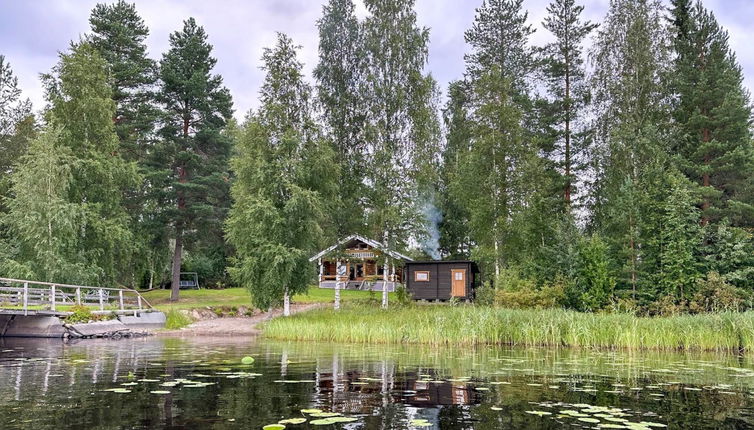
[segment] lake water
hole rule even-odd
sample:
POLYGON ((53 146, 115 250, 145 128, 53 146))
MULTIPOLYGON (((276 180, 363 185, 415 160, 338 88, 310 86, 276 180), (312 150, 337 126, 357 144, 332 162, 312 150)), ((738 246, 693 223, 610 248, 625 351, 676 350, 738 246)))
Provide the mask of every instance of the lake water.
POLYGON ((258 429, 285 419, 307 419, 304 424, 286 424, 287 429, 557 429, 563 428, 698 429, 731 429, 754 428, 754 363, 751 356, 692 354, 641 353, 540 349, 338 345, 310 343, 283 343, 250 339, 180 339, 153 337, 133 340, 64 342, 57 340, 0 339, 0 429, 95 429, 125 428, 258 429), (246 355, 255 358, 252 365, 241 364, 246 355))

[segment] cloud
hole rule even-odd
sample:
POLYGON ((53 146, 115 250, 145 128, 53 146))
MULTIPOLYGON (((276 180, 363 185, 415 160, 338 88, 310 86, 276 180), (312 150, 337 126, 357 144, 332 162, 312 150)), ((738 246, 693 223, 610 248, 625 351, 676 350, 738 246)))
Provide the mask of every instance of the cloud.
MULTIPOLYGON (((316 21, 320 17, 324 0, 136 0, 137 8, 152 32, 147 40, 150 56, 156 59, 168 48, 168 34, 181 28, 183 20, 192 15, 205 28, 214 47, 214 56, 219 60, 215 71, 223 76, 225 84, 233 94, 237 117, 241 119, 249 109, 257 106, 257 95, 264 75, 259 68, 263 48, 274 44, 276 31, 286 33, 302 46, 300 58, 309 77, 316 63, 318 39, 316 21)), ((7 2, 0 18, 0 54, 5 54, 19 78, 24 95, 31 98, 38 109, 44 105, 39 73, 48 72, 57 60, 57 52, 67 49, 70 40, 76 40, 89 29, 88 17, 97 0, 37 0, 7 2)), ((417 0, 416 5, 419 24, 430 29, 429 70, 444 88, 449 81, 461 77, 464 70, 463 56, 467 51, 463 33, 470 27, 481 0, 417 0)), ((754 2, 747 0, 706 0, 705 5, 713 10, 723 26, 729 30, 732 46, 746 74, 745 84, 754 89, 754 45, 749 42, 749 23, 754 21, 754 2)), ((537 30, 531 41, 539 45, 548 42, 550 35, 540 26, 550 0, 524 0, 530 20, 537 30)), ((585 18, 600 23, 610 0, 581 0, 585 7, 585 18)), ((361 0, 357 0, 357 13, 363 17, 366 11, 361 0)))

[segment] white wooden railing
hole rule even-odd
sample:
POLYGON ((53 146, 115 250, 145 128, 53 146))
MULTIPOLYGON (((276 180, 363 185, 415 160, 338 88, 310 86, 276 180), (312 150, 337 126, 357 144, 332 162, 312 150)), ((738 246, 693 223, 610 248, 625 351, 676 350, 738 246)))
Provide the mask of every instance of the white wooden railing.
POLYGON ((94 307, 96 312, 128 312, 145 310, 153 308, 142 296, 137 290, 121 288, 95 287, 6 278, 0 278, 0 309, 22 309, 27 316, 31 307, 37 306, 48 307, 49 311, 57 312, 59 306, 69 306, 76 305, 94 307))

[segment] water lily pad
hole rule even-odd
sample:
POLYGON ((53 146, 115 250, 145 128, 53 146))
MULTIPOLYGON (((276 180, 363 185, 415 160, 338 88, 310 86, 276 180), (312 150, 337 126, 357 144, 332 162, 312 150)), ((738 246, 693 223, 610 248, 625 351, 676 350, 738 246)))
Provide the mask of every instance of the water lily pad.
POLYGON ((344 417, 340 416, 342 417, 336 417, 328 418, 332 421, 336 423, 343 423, 354 422, 358 420, 357 418, 349 417, 344 417))
POLYGON ((309 414, 313 417, 321 418, 325 418, 336 417, 342 415, 342 414, 334 412, 314 412, 316 413, 311 413, 309 414))
POLYGON ((241 358, 241 363, 245 365, 249 365, 254 363, 254 358, 249 356, 248 356, 241 358))
POLYGON ((524 411, 528 414, 536 415, 539 416, 543 416, 552 415, 552 413, 551 412, 543 411, 539 411, 531 410, 529 411, 524 411))
POLYGON ((153 390, 155 391, 150 391, 151 394, 158 394, 163 395, 172 393, 170 391, 162 390, 153 390))
POLYGON ((262 427, 263 430, 283 430, 286 428, 285 425, 279 424, 270 424, 262 427))
POLYGON ((319 409, 302 409, 301 412, 305 414, 313 414, 320 413, 323 411, 319 409))
POLYGON ((586 417, 579 417, 578 420, 579 421, 590 423, 595 423, 595 424, 600 422, 600 420, 596 418, 586 417))
POLYGON ((291 418, 287 419, 281 420, 277 423, 282 424, 294 424, 292 425, 302 424, 306 422, 308 420, 305 418, 291 418))
POLYGON ((310 421, 310 424, 317 426, 324 425, 328 425, 335 424, 335 420, 334 422, 332 418, 322 418, 324 419, 319 419, 310 421))

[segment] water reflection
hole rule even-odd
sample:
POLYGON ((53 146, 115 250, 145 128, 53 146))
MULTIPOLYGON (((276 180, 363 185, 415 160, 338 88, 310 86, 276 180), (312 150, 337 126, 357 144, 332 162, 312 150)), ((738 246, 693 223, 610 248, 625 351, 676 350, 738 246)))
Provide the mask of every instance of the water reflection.
POLYGON ((280 343, 242 339, 181 339, 146 338, 115 341, 108 340, 65 343, 55 340, 0 339, 0 423, 5 428, 257 428, 288 418, 306 418, 308 422, 288 428, 403 429, 419 425, 445 429, 554 428, 610 426, 606 428, 660 428, 648 424, 685 428, 751 428, 754 423, 754 368, 748 356, 656 353, 634 354, 611 351, 576 351, 541 349, 395 347, 306 343, 280 343), (301 409, 316 409, 355 421, 318 427, 310 423, 323 418, 302 413, 301 409), (253 366, 241 365, 242 356, 254 356, 253 366))

